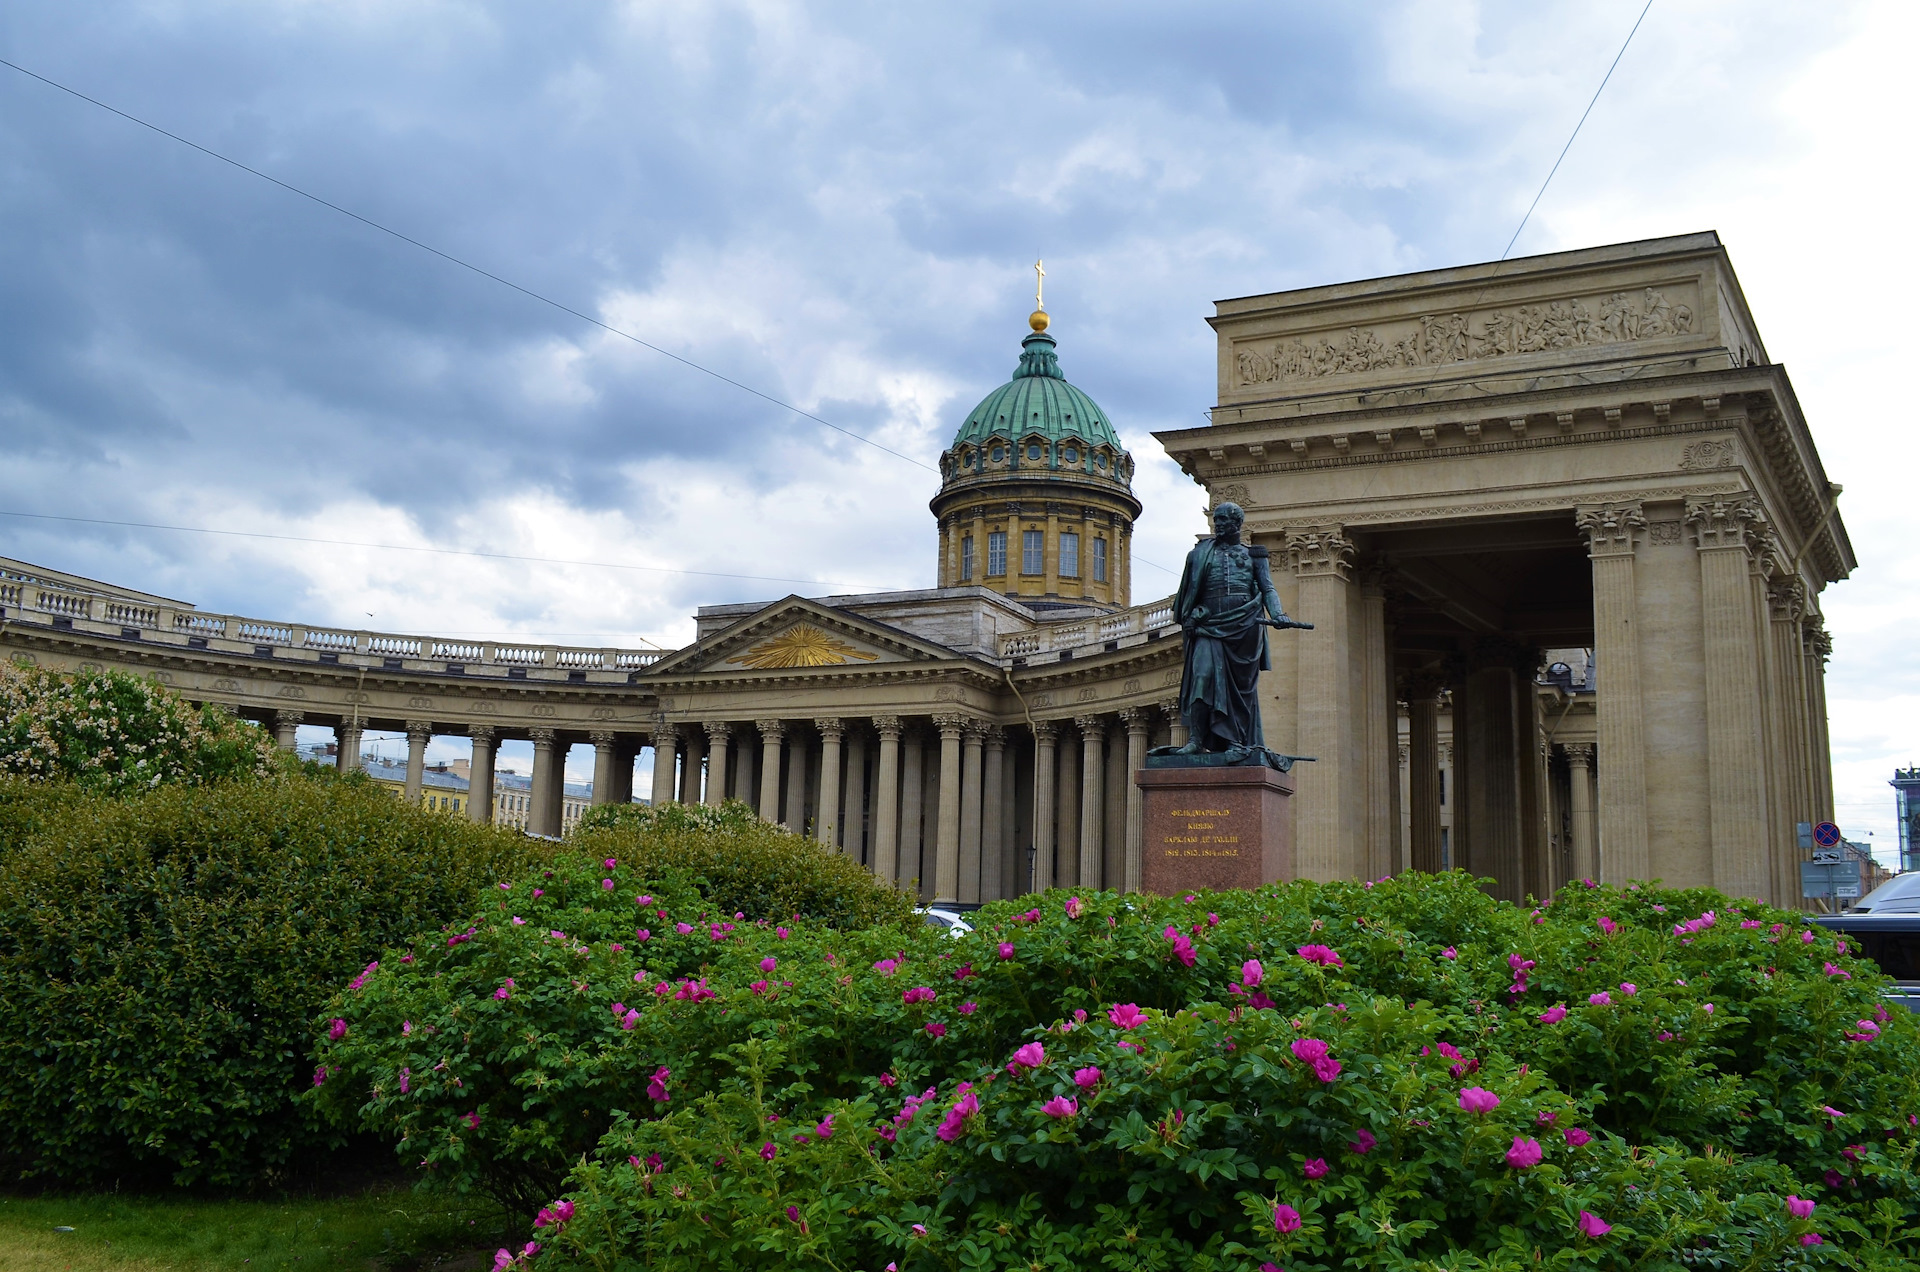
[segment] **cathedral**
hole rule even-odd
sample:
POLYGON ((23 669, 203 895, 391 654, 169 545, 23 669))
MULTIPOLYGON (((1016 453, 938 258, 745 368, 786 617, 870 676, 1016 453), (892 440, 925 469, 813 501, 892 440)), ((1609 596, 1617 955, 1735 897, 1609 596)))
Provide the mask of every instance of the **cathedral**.
MULTIPOLYGON (((1516 901, 1577 878, 1652 879, 1799 904, 1800 825, 1832 817, 1820 592, 1855 566, 1831 484, 1783 367, 1769 359, 1723 244, 1709 232, 1218 301, 1218 387, 1209 425, 1154 435, 1208 498, 1244 507, 1248 542, 1268 548, 1287 612, 1315 626, 1276 641, 1259 689, 1268 747, 1302 757, 1288 803, 1297 873, 1319 879, 1465 867, 1516 901)), ((1185 740, 1175 706, 1183 651, 1168 599, 1133 599, 1134 462, 1120 426, 1064 374, 1046 312, 1033 313, 1013 375, 957 421, 932 500, 933 588, 702 607, 693 644, 672 652, 488 643, 208 613, 175 599, 0 560, 0 647, 10 659, 54 667, 119 666, 264 722, 289 749, 300 725, 332 725, 342 764, 357 764, 364 729, 406 731, 411 795, 433 735, 471 738, 473 784, 488 789, 502 739, 533 742, 527 827, 560 832, 568 748, 594 749, 594 801, 737 801, 941 902, 965 905, 1048 887, 1139 889, 1146 855, 1138 772, 1150 747, 1185 740), (637 756, 651 752, 652 790, 634 791, 637 756)))

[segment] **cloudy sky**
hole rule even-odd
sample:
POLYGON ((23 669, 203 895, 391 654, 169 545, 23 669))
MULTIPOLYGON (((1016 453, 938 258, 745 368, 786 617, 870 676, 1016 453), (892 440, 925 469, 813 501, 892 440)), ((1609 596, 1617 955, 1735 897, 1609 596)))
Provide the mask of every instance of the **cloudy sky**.
MULTIPOLYGON (((1161 455, 1151 430, 1200 424, 1213 393, 1213 299, 1498 257, 1638 14, 1643 0, 1574 3, 884 4, 97 3, 15 1, 0 10, 0 56, 879 442, 907 459, 856 441, 0 66, 0 512, 234 530, 275 540, 0 517, 0 553, 242 613, 399 630, 625 644, 685 642, 696 605, 785 594, 928 585, 934 572, 929 465, 963 412, 1012 369, 1040 255, 1065 371, 1107 408, 1140 459, 1141 559, 1173 565, 1199 525, 1200 493, 1161 455), (602 564, 554 565, 392 550, 395 544, 602 564)), ((1829 682, 1843 828, 1891 844, 1890 769, 1919 760, 1917 443, 1895 377, 1911 363, 1903 313, 1915 288, 1908 91, 1917 10, 1906 4, 1658 0, 1515 249, 1520 254, 1710 228, 1723 234, 1774 359, 1788 365, 1843 503, 1861 570, 1823 598, 1837 645, 1829 682)), ((1143 599, 1173 580, 1143 562, 1135 581, 1143 599)))

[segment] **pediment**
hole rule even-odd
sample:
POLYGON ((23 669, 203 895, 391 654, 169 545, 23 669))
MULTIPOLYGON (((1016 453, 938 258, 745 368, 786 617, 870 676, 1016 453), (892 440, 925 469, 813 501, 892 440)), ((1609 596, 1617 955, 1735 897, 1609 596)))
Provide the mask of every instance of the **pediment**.
POLYGON ((892 663, 949 661, 958 656, 952 651, 892 627, 803 598, 791 597, 771 604, 653 666, 649 674, 668 678, 693 674, 805 673, 870 668, 892 663))

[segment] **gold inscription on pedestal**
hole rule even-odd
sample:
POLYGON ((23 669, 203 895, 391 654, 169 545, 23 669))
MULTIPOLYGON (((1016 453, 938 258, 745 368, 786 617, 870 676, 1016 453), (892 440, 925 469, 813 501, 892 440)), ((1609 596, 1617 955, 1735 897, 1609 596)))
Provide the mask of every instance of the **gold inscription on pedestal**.
POLYGON ((1224 808, 1177 808, 1169 811, 1172 818, 1186 819, 1184 829, 1194 833, 1168 835, 1163 838, 1164 854, 1170 857, 1201 858, 1231 858, 1240 856, 1238 846, 1241 838, 1236 834, 1219 833, 1218 821, 1232 816, 1231 810, 1224 808))

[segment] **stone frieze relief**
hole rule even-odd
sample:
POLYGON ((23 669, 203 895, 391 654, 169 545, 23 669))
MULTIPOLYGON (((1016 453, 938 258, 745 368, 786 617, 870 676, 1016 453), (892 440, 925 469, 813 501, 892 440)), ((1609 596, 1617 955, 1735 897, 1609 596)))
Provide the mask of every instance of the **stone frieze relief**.
POLYGON ((1530 305, 1491 307, 1468 313, 1435 314, 1376 327, 1349 326, 1343 333, 1327 332, 1242 345, 1235 350, 1234 380, 1241 386, 1349 375, 1399 367, 1432 367, 1489 358, 1686 335, 1695 331, 1696 311, 1683 295, 1674 301, 1661 288, 1648 287, 1635 294, 1623 290, 1586 298, 1568 298, 1530 305))

